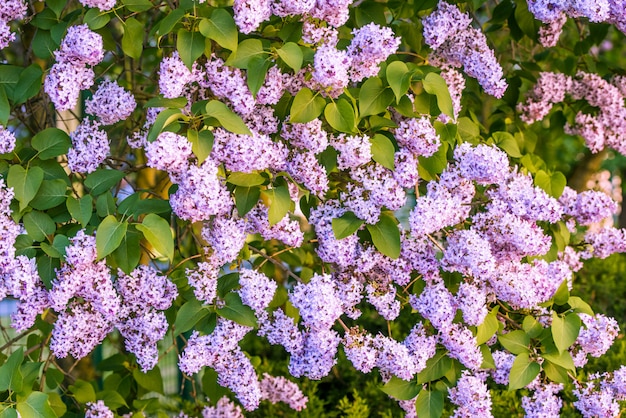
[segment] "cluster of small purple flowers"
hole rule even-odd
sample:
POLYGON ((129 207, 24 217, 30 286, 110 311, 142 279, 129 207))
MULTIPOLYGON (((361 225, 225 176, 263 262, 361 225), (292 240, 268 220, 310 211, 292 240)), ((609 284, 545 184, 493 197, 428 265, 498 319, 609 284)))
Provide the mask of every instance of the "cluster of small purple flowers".
POLYGON ((16 143, 16 139, 14 134, 9 130, 1 125, 0 126, 0 154, 10 153, 14 150, 16 143))
POLYGON ((468 15, 461 12, 457 7, 441 0, 436 10, 423 19, 424 33, 424 40, 433 50, 434 57, 443 63, 456 68, 463 67, 465 72, 470 76, 477 79, 479 83, 487 93, 498 98, 502 97, 508 86, 503 76, 503 69, 496 60, 494 52, 488 47, 486 37, 481 31, 470 26, 471 20, 468 15))
POLYGON ((72 172, 83 173, 90 173, 94 171, 104 162, 110 151, 110 146, 107 133, 101 129, 100 123, 86 118, 80 124, 70 135, 72 146, 67 152, 68 166, 72 172))
POLYGON ((10 31, 10 22, 14 20, 19 20, 25 18, 27 11, 27 4, 22 0, 10 0, 3 3, 0 7, 0 49, 5 48, 11 42, 15 41, 15 34, 10 31))
POLYGON ((110 125, 122 120, 127 119, 132 113, 136 106, 136 102, 132 94, 113 81, 107 80, 100 84, 96 92, 91 99, 87 100, 85 104, 85 109, 86 113, 96 116, 103 125, 110 125))
POLYGON ((57 110, 69 110, 76 106, 79 97, 80 91, 91 87, 94 81, 94 71, 89 67, 96 65, 101 62, 104 56, 102 36, 89 29, 87 24, 69 27, 59 49, 54 53, 57 61, 50 70, 44 81, 44 89, 54 104, 57 110))

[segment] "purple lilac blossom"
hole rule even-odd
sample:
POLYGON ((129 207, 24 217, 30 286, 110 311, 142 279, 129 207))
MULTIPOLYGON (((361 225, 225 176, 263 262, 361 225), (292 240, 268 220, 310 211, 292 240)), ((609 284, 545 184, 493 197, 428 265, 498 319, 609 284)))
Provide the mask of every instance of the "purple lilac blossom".
POLYGON ((243 269, 239 272, 240 276, 239 281, 241 287, 238 292, 241 298, 242 302, 252 308, 255 312, 259 313, 264 310, 267 309, 271 301, 278 286, 276 282, 262 273, 253 270, 243 269))
POLYGON ((331 329, 312 329, 303 333, 301 349, 292 353, 288 367, 291 375, 297 378, 304 376, 314 380, 319 380, 328 375, 337 361, 335 357, 340 340, 338 333, 331 329))
POLYGON ((317 49, 314 59, 314 70, 312 74, 312 79, 319 84, 321 91, 333 98, 339 97, 350 82, 348 73, 350 64, 350 60, 346 52, 329 45, 322 45, 317 49))
POLYGON ((183 172, 187 170, 192 153, 192 144, 188 141, 186 137, 170 132, 162 132, 154 141, 147 144, 145 148, 146 157, 148 166, 170 173, 173 179, 177 179, 183 172))
POLYGON ((292 409, 296 411, 301 411, 305 408, 308 401, 308 397, 304 395, 296 383, 290 381, 284 377, 280 376, 274 377, 264 372, 263 378, 260 383, 262 398, 269 401, 273 404, 280 402, 286 403, 292 409))
POLYGON ((159 92, 166 98, 176 98, 182 96, 184 90, 187 84, 193 82, 194 78, 191 71, 184 64, 177 51, 176 51, 169 57, 165 57, 161 62, 159 70, 159 92))
POLYGON ((533 391, 532 396, 522 396, 522 406, 525 412, 525 418, 559 418, 563 400, 556 395, 564 389, 562 384, 549 383, 540 385, 533 391))
POLYGON ((225 396, 219 399, 214 407, 210 406, 205 407, 202 411, 202 418, 245 418, 242 409, 237 405, 232 402, 225 396))
POLYGON ((294 286, 293 290, 289 295, 289 299, 294 306, 299 309, 301 318, 305 326, 315 330, 329 329, 342 314, 341 302, 337 296, 334 282, 330 275, 321 275, 315 274, 308 283, 299 283, 294 286))
POLYGON ((440 143, 440 137, 436 132, 429 118, 425 116, 417 118, 402 119, 399 124, 394 133, 396 140, 398 144, 417 156, 428 157, 432 155, 439 149, 440 143))
POLYGON ((114 418, 114 414, 105 404, 103 400, 99 400, 95 402, 86 402, 85 418, 114 418))
POLYGON ((218 275, 220 270, 218 265, 213 262, 200 262, 195 270, 189 269, 186 270, 186 277, 187 275, 189 285, 194 288, 194 295, 198 300, 207 304, 211 304, 214 302, 217 295, 217 283, 218 275))
POLYGON ((456 418, 469 418, 480 417, 485 418, 492 417, 491 410, 492 402, 489 390, 485 382, 486 378, 486 373, 477 373, 473 374, 465 369, 458 381, 456 386, 448 390, 450 401, 458 406, 452 416, 456 418))
POLYGON ((212 256, 218 266, 234 261, 241 250, 244 246, 247 235, 247 227, 245 219, 239 219, 223 216, 219 216, 204 224, 201 234, 204 240, 208 243, 212 250, 212 256))
POLYGON ((301 229, 298 219, 292 219, 288 213, 277 223, 270 226, 268 215, 269 211, 268 207, 260 203, 247 214, 248 224, 249 227, 248 232, 252 234, 259 233, 264 239, 269 240, 275 239, 281 241, 285 244, 292 247, 300 247, 304 240, 304 234, 301 229))
POLYGON ((82 5, 85 6, 93 8, 98 8, 101 12, 105 12, 110 10, 114 8, 116 3, 116 0, 79 0, 82 5))
POLYGON ((95 171, 104 161, 109 154, 110 146, 108 136, 104 130, 100 129, 101 125, 97 122, 88 119, 84 119, 75 131, 70 134, 72 146, 67 153, 68 165, 69 169, 73 172, 82 173, 90 173, 95 171))
POLYGON ((374 23, 370 23, 360 28, 352 30, 354 36, 346 52, 351 61, 349 75, 351 81, 358 82, 366 78, 372 77, 377 75, 379 71, 379 64, 396 52, 401 42, 400 38, 394 36, 393 30, 389 27, 382 27, 374 23))
POLYGON ((234 0, 233 7, 235 22, 242 33, 248 34, 258 29, 259 25, 270 18, 272 13, 272 9, 271 7, 272 1, 268 0, 234 0))
POLYGON ((86 113, 96 116, 103 125, 110 125, 122 120, 127 119, 132 113, 136 106, 136 102, 132 94, 116 83, 108 80, 100 84, 96 92, 91 99, 87 100, 85 104, 85 109, 86 113))
POLYGON ((57 62, 52 67, 46 76, 44 82, 44 91, 48 94, 56 109, 60 111, 72 109, 76 106, 81 91, 89 88, 93 85, 94 79, 94 71, 90 68, 83 66, 78 66, 68 62, 57 62))
POLYGON ((8 129, 1 125, 0 126, 0 154, 4 154, 12 152, 14 150, 16 143, 16 139, 14 134, 8 129))

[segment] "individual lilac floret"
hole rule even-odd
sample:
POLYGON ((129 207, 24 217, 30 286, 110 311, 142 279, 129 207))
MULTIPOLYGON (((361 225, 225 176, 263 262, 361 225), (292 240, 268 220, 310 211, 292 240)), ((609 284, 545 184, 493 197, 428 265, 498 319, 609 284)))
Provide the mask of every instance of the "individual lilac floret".
POLYGON ((361 136, 350 136, 345 134, 341 134, 331 140, 331 144, 339 153, 337 160, 337 165, 340 170, 343 170, 360 166, 370 161, 372 157, 371 150, 371 143, 369 138, 367 135, 361 136))
POLYGON ((86 101, 85 106, 85 112, 98 117, 100 122, 105 125, 110 125, 122 120, 127 119, 132 113, 136 106, 136 102, 132 94, 113 81, 107 80, 102 83, 92 98, 86 101))
POLYGON ((89 89, 93 85, 94 79, 94 72, 91 68, 80 66, 65 62, 58 62, 52 66, 44 81, 44 91, 48 94, 56 109, 60 111, 72 109, 77 105, 81 90, 89 89))
POLYGON ((548 384, 537 385, 531 396, 522 396, 522 406, 525 412, 525 418, 559 418, 563 400, 556 395, 563 390, 563 384, 548 383, 548 384))
POLYGON ((502 68, 496 59, 493 51, 488 47, 485 35, 479 30, 471 27, 471 19, 459 10, 457 6, 440 1, 436 10, 422 20, 424 28, 424 40, 433 50, 435 60, 440 59, 445 63, 453 67, 464 67, 465 72, 472 77, 476 78, 488 94, 501 98, 506 90, 507 84, 503 76, 502 68))
POLYGON ((300 411, 305 408, 309 398, 304 395, 296 383, 290 381, 284 377, 280 376, 274 377, 264 372, 263 378, 260 383, 262 398, 269 401, 273 404, 280 402, 286 403, 292 409, 296 411, 300 411))
POLYGON ((14 150, 16 143, 16 139, 14 134, 6 128, 0 124, 0 154, 4 154, 12 152, 14 150))
POLYGON ((272 3, 272 13, 277 16, 282 17, 301 15, 309 12, 312 8, 316 6, 316 0, 299 0, 295 1, 291 0, 277 0, 272 3))
POLYGON ((191 144, 186 137, 170 132, 163 132, 152 142, 147 144, 145 150, 148 166, 170 173, 175 180, 188 168, 189 160, 193 153, 191 144))
POLYGON ((208 406, 203 409, 202 414, 202 418, 245 418, 241 407, 237 405, 232 402, 224 395, 223 397, 219 399, 214 407, 208 406))
POLYGON ((465 369, 462 374, 455 387, 449 389, 449 398, 451 402, 458 406, 452 416, 456 418, 473 418, 478 417, 485 418, 492 417, 491 410, 492 404, 490 392, 485 382, 486 378, 486 373, 477 373, 473 374, 465 369))
POLYGON ((350 61, 345 51, 339 50, 332 46, 326 45, 322 45, 317 49, 314 59, 314 70, 312 74, 313 80, 320 85, 320 90, 329 96, 335 98, 342 94, 345 87, 347 87, 350 80, 348 73, 350 61))
POLYGON ((300 315, 305 326, 318 330, 326 329, 330 328, 343 312, 341 308, 341 302, 337 296, 335 286, 333 281, 329 275, 321 275, 315 274, 308 283, 298 283, 289 296, 291 303, 300 310, 300 315))
POLYGON ((79 0, 82 5, 93 8, 98 8, 101 12, 105 12, 110 10, 114 8, 117 0, 79 0))
POLYGON ((440 137, 436 132, 429 118, 425 116, 420 118, 403 119, 395 130, 395 137, 399 145, 405 148, 415 155, 420 156, 428 157, 434 154, 438 149, 440 145, 440 137))
POLYGON ((102 36, 90 30, 86 24, 70 26, 67 31, 66 35, 62 41, 59 50, 54 53, 57 61, 61 63, 70 63, 75 66, 84 66, 89 65, 94 66, 101 62, 104 57, 103 42, 102 36))
POLYGON ((272 280, 262 273, 253 270, 243 269, 240 272, 239 284, 242 286, 238 292, 243 303, 251 307, 255 312, 260 313, 268 307, 272 299, 277 288, 277 285, 276 281, 272 280))
POLYGON ((169 57, 163 58, 160 65, 159 72, 159 92, 166 98, 176 98, 181 96, 187 84, 194 80, 192 73, 184 64, 177 51, 176 51, 169 57))
POLYGON ((268 0, 235 0, 233 4, 234 18, 235 22, 242 33, 248 34, 256 30, 262 22, 267 21, 271 17, 272 11, 271 6, 272 2, 268 0))
POLYGON ((105 404, 101 399, 96 402, 87 402, 86 405, 87 409, 85 411, 85 418, 114 418, 114 414, 105 404))
POLYGON ((109 154, 110 146, 107 133, 101 129, 99 123, 88 119, 84 119, 77 129, 70 134, 72 145, 67 154, 69 168, 72 172, 83 173, 90 173, 96 170, 109 154))
POLYGON ((507 154, 494 146, 490 146, 482 144, 475 147, 468 143, 463 143, 454 150, 454 157, 458 162, 461 175, 468 179, 483 185, 494 184, 500 184, 507 178, 510 170, 507 154))
POLYGON ((400 38, 394 36, 393 30, 389 27, 382 27, 374 23, 371 23, 362 27, 351 31, 354 36, 347 50, 347 53, 351 60, 350 69, 350 79, 354 82, 358 82, 366 78, 376 76, 379 71, 379 64, 384 61, 391 55, 395 53, 401 42, 400 38))

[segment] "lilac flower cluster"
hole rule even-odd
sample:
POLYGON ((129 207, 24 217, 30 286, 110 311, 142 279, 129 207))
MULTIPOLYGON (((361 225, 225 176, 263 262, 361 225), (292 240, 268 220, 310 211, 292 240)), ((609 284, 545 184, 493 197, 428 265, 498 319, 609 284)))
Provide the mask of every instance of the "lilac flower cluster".
POLYGON ((485 382, 486 378, 486 373, 480 373, 472 374, 467 371, 463 371, 461 377, 457 383, 456 387, 449 389, 449 397, 452 403, 459 407, 454 411, 453 417, 464 418, 470 418, 479 416, 487 418, 492 416, 491 411, 492 402, 490 393, 485 382))
POLYGON ((96 92, 91 99, 87 100, 85 104, 85 109, 86 113, 96 116, 103 125, 110 125, 122 120, 127 119, 132 113, 136 106, 136 102, 132 94, 114 82, 107 80, 100 84, 96 92))
POLYGON ((4 154, 12 152, 14 150, 16 143, 16 139, 14 134, 9 130, 1 125, 0 126, 0 154, 4 154))
POLYGON ((11 42, 15 41, 15 33, 10 31, 10 22, 14 20, 21 20, 26 16, 27 10, 27 4, 22 0, 10 0, 3 3, 0 9, 0 49, 5 48, 11 42))
POLYGON ((422 20, 424 28, 424 40, 433 50, 433 55, 444 63, 455 68, 463 67, 465 72, 470 76, 477 79, 479 83, 487 93, 498 98, 502 97, 507 88, 507 84, 503 77, 503 69, 496 60, 494 52, 488 47, 486 37, 481 31, 470 26, 471 20, 468 15, 463 13, 455 6, 444 1, 440 1, 436 10, 422 20))
POLYGON ((260 383, 262 398, 267 400, 274 404, 279 402, 283 402, 289 405, 290 408, 296 411, 300 411, 305 408, 309 398, 304 395, 296 383, 292 382, 281 376, 275 377, 265 373, 260 383))
POLYGON ((91 87, 94 81, 94 71, 88 66, 94 66, 101 62, 104 56, 102 36, 89 29, 87 25, 69 26, 66 35, 63 39, 59 49, 54 53, 57 61, 50 70, 44 81, 44 90, 49 96, 57 110, 69 110, 76 106, 79 97, 80 91, 91 87))
POLYGON ((104 161, 108 155, 110 150, 110 146, 107 133, 101 129, 100 123, 89 119, 84 119, 78 127, 70 135, 72 145, 67 154, 68 162, 68 166, 72 172, 85 173, 90 173, 96 170, 104 161))

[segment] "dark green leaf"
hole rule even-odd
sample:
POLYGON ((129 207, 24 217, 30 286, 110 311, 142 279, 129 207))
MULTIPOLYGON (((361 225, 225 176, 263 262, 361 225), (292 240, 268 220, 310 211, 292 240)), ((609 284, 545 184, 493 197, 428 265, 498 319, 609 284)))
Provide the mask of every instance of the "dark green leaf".
POLYGON ((331 127, 340 132, 353 133, 356 129, 354 109, 345 99, 339 99, 335 101, 327 104, 324 111, 324 116, 331 127))
POLYGON ((423 80, 424 89, 427 93, 435 95, 437 99, 437 105, 442 112, 454 120, 454 114, 451 96, 445 81, 439 74, 429 72, 423 80))
POLYGON ((15 104, 22 104, 39 93, 42 86, 42 82, 43 72, 41 68, 38 64, 32 64, 24 69, 21 74, 13 92, 13 100, 15 104))
POLYGON ((268 54, 264 50, 262 42, 258 39, 250 38, 242 41, 229 57, 226 62, 227 65, 242 69, 248 69, 248 65, 253 58, 268 54))
POLYGON ((115 250, 120 244, 126 233, 128 224, 125 222, 119 222, 114 215, 108 215, 97 228, 96 239, 96 246, 99 260, 105 257, 115 250))
POLYGON ((517 330, 498 336, 499 343, 507 350, 513 354, 517 354, 526 353, 530 352, 529 346, 530 342, 530 338, 524 331, 520 330, 517 330))
POLYGON ((528 353, 521 353, 515 359, 511 368, 509 376, 509 391, 520 389, 524 387, 534 380, 540 371, 540 365, 530 359, 528 353))
POLYGON ((145 29, 143 24, 131 16, 124 23, 124 33, 122 39, 122 49, 126 55, 137 60, 141 57, 143 50, 143 41, 145 29))
POLYGON ((381 134, 377 134, 370 138, 372 159, 378 163, 391 170, 394 170, 395 166, 395 148, 392 142, 389 138, 381 134))
POLYGON ((386 110, 389 105, 391 104, 395 97, 393 92, 389 87, 384 87, 381 79, 377 77, 373 77, 366 80, 362 86, 359 93, 359 107, 360 117, 362 118, 369 115, 375 115, 386 110))
POLYGON ((123 5, 131 12, 143 12, 148 10, 154 7, 152 3, 148 0, 122 0, 123 5))
POLYGON ((444 400, 444 393, 436 390, 422 389, 419 394, 416 400, 416 412, 420 418, 440 418, 443 412, 444 400))
POLYGON ((352 212, 348 211, 338 218, 332 219, 332 228, 336 239, 342 239, 347 237, 353 234, 360 228, 364 221, 360 219, 352 212))
POLYGON ((128 230, 117 249, 112 254, 113 260, 118 268, 119 268, 127 274, 129 274, 136 268, 139 263, 141 253, 140 248, 141 234, 131 230, 128 230))
POLYGON ((564 368, 575 374, 576 367, 570 352, 567 349, 559 353, 545 353, 541 356, 549 362, 564 368))
POLYGON ((557 383, 561 383, 565 384, 570 382, 570 378, 567 370, 564 368, 548 361, 545 361, 542 365, 543 370, 545 373, 546 377, 552 381, 557 383))
POLYGON ((187 136, 189 141, 192 145, 192 150, 194 154, 197 158, 199 163, 202 164, 210 154, 213 144, 214 139, 211 131, 207 130, 198 131, 190 128, 187 132, 187 136))
POLYGON ((196 300, 190 300, 181 306, 177 313, 174 325, 175 335, 185 332, 193 328, 195 324, 209 314, 209 310, 201 305, 202 304, 196 300))
POLYGON ((238 31, 234 20, 230 14, 223 8, 218 8, 213 11, 210 19, 204 19, 200 22, 199 29, 204 36, 213 40, 223 47, 234 52, 237 51, 238 43, 238 31))
POLYGON ((159 113, 149 130, 147 138, 148 142, 153 142, 167 126, 175 122, 180 118, 183 118, 183 114, 181 113, 180 109, 165 109, 159 113))
POLYGON ((83 228, 85 228, 91 218, 93 210, 93 199, 90 195, 86 195, 78 199, 71 196, 67 198, 66 204, 69 212, 74 220, 80 223, 83 228))
POLYGON ((464 116, 458 119, 457 124, 458 129, 457 131, 459 135, 463 141, 472 141, 480 135, 480 131, 478 126, 469 118, 464 116))
POLYGON ((159 36, 164 36, 171 32, 181 19, 182 19, 186 12, 184 8, 177 8, 166 14, 164 18, 159 22, 158 27, 158 32, 159 36))
POLYGON ((154 392, 158 393, 163 394, 163 381, 161 372, 157 364, 153 369, 148 371, 144 373, 138 369, 133 369, 133 377, 138 384, 138 385, 142 387, 150 392, 154 392))
POLYGON ((79 403, 84 404, 88 402, 96 402, 96 394, 94 388, 91 383, 81 379, 77 379, 74 384, 69 386, 70 391, 74 397, 79 403))
POLYGON ((237 293, 232 292, 225 295, 224 300, 224 306, 216 310, 218 315, 242 325, 252 327, 256 327, 256 316, 253 310, 248 306, 243 304, 240 297, 237 293))
POLYGON ((183 97, 174 98, 154 97, 145 103, 144 108, 154 107, 177 108, 184 108, 187 104, 187 98, 183 97))
POLYGON ((88 10, 83 19, 83 22, 86 23, 91 30, 95 30, 100 29, 105 26, 111 20, 110 15, 106 12, 101 12, 98 8, 93 8, 88 10))
POLYGON ((108 191, 119 183, 125 175, 123 171, 104 169, 97 169, 97 170, 87 175, 84 185, 91 190, 91 194, 93 197, 108 191))
POLYGON ((55 179, 51 180, 43 180, 42 184, 36 195, 30 203, 30 206, 36 209, 45 210, 55 207, 61 204, 66 200, 67 186, 66 182, 62 179, 55 179))
POLYGON ((0 84, 0 124, 5 126, 7 125, 11 110, 6 90, 4 86, 0 84))
POLYGON ((259 55, 251 59, 248 65, 247 76, 247 84, 250 91, 255 97, 265 82, 268 70, 271 64, 270 60, 263 56, 259 55))
POLYGON ((234 191, 235 197, 235 202, 238 213, 240 217, 244 217, 258 202, 260 197, 260 191, 259 187, 247 187, 237 186, 234 191))
POLYGON ((44 175, 44 171, 39 167, 33 167, 26 169, 18 165, 12 165, 9 170, 7 178, 7 186, 12 187, 16 198, 20 204, 20 211, 23 211, 33 199, 36 195, 43 181, 44 175))
POLYGON ((233 112, 228 106, 221 102, 216 100, 211 100, 206 106, 206 112, 207 116, 217 119, 224 128, 229 131, 237 134, 248 135, 253 135, 240 116, 233 112))
POLYGON ((517 158, 522 158, 518 143, 514 136, 507 132, 496 132, 492 134, 492 137, 497 146, 506 152, 510 157, 517 158))
POLYGON ((414 381, 407 381, 399 378, 393 375, 390 380, 380 388, 384 393, 391 396, 396 399, 401 400, 408 400, 412 399, 416 397, 420 390, 420 386, 414 381))
POLYGON ((205 39, 199 32, 186 30, 181 28, 177 34, 177 48, 180 57, 185 65, 191 70, 194 62, 204 53, 205 39))
POLYGON ((17 406, 17 410, 22 417, 37 418, 56 418, 57 416, 53 409, 51 407, 48 401, 48 394, 42 392, 34 391, 28 395, 28 397, 24 400, 18 401, 17 406))
POLYGON ((395 219, 393 216, 383 213, 381 215, 378 223, 374 225, 366 225, 366 227, 370 233, 374 246, 383 254, 393 259, 397 259, 400 254, 400 233, 395 219))
POLYGON ((579 317, 576 313, 572 313, 568 314, 563 317, 553 311, 552 316, 552 324, 551 328, 554 341, 556 346, 559 351, 567 350, 576 340, 579 334, 581 326, 581 321, 579 317))
POLYGON ((165 256, 171 261, 173 261, 174 255, 174 243, 170 226, 168 222, 160 216, 151 213, 151 214, 146 215, 141 224, 136 225, 137 230, 142 232, 147 241, 154 247, 156 251, 165 256))
POLYGON ((71 144, 69 136, 63 131, 57 128, 47 128, 35 135, 32 139, 32 145, 35 150, 39 151, 38 157, 43 160, 54 158, 60 155, 66 154, 71 144))
POLYGON ((290 123, 307 123, 317 118, 321 114, 327 102, 319 94, 315 94, 309 89, 305 87, 300 90, 296 95, 293 101, 290 112, 290 123))
POLYGON ((297 73, 301 69, 303 60, 303 55, 302 51, 299 46, 295 43, 291 42, 286 42, 281 48, 276 51, 280 58, 290 67, 297 73))
POLYGON ((447 355, 446 351, 439 351, 436 355, 427 360, 425 369, 418 374, 418 383, 423 384, 437 380, 444 376, 453 366, 453 362, 447 355))
POLYGON ((56 229, 56 225, 49 215, 43 212, 36 211, 32 211, 24 215, 23 220, 27 233, 32 237, 34 241, 44 241, 48 235, 50 235, 54 233, 56 229))
POLYGON ((20 366, 24 358, 23 348, 20 347, 12 353, 0 368, 0 392, 3 392, 10 389, 10 390, 18 392, 22 390, 23 380, 20 370, 20 366))

